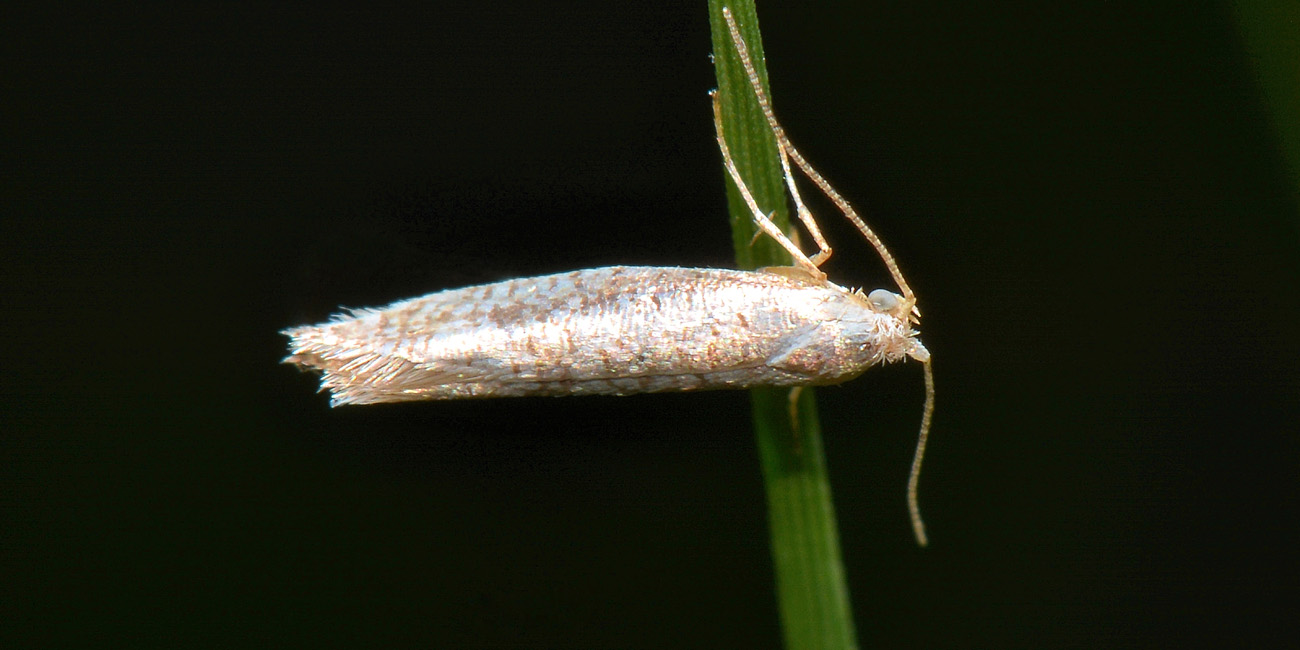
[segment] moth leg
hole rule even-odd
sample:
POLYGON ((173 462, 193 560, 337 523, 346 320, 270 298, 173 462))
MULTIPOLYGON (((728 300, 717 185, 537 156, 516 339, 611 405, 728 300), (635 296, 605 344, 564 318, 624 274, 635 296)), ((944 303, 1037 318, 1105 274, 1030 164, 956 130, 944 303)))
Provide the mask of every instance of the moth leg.
MULTIPOLYGON (((729 9, 724 7, 722 13, 727 24, 734 47, 743 66, 757 101, 777 141, 778 148, 782 153, 783 161, 787 157, 824 193, 874 247, 884 262, 904 297, 904 313, 910 313, 915 301, 914 294, 904 277, 896 261, 883 242, 866 224, 846 200, 807 162, 793 145, 776 118, 766 93, 763 89, 746 44, 729 9)), ((808 226, 801 213, 800 218, 808 226)))
POLYGON ((831 257, 833 251, 819 229, 814 217, 801 198, 790 165, 788 152, 778 139, 778 148, 780 161, 783 169, 783 177, 795 203, 797 217, 803 223, 820 250, 809 259, 813 264, 819 267, 831 257))
POLYGON ((804 386, 793 386, 788 393, 788 409, 793 435, 793 442, 796 455, 801 451, 801 432, 798 414, 798 402, 803 390, 804 386))
POLYGON ((760 208, 741 176, 732 157, 724 135, 720 101, 716 91, 711 92, 717 141, 723 158, 724 165, 746 204, 750 210, 756 226, 779 243, 792 257, 796 265, 806 270, 811 275, 821 280, 825 279, 825 274, 820 271, 818 264, 809 259, 772 221, 770 217, 760 208))
POLYGON ((788 410, 792 427, 797 433, 799 429, 798 406, 798 402, 804 387, 802 386, 793 386, 788 393, 788 410))

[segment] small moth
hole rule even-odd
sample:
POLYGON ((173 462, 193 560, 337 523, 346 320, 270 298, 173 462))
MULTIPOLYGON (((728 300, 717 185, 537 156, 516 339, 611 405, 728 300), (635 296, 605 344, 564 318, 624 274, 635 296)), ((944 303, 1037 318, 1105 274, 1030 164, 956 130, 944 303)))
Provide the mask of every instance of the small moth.
POLYGON ((890 252, 843 198, 799 155, 776 120, 730 10, 722 9, 730 34, 759 104, 776 139, 787 187, 791 190, 798 214, 820 249, 810 258, 760 209, 736 167, 724 136, 719 98, 713 93, 714 122, 724 165, 752 213, 756 226, 790 252, 796 266, 749 271, 668 267, 605 267, 443 291, 377 308, 353 310, 322 324, 288 328, 290 355, 283 361, 322 374, 321 389, 330 393, 332 406, 423 400, 522 396, 607 395, 752 387, 833 384, 852 379, 874 365, 911 358, 923 364, 927 392, 919 438, 908 486, 908 505, 918 543, 927 544, 915 491, 933 410, 934 392, 930 356, 913 327, 919 318, 915 297, 890 252), (867 294, 831 283, 819 268, 832 253, 795 186, 791 162, 825 193, 879 252, 902 294, 882 289, 867 294))

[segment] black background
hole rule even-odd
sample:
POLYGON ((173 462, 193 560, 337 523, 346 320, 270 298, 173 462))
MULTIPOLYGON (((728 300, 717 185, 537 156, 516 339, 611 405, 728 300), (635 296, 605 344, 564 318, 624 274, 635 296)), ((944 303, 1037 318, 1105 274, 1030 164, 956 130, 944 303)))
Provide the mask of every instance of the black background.
MULTIPOLYGON (((443 288, 608 264, 731 266, 722 184, 706 92, 713 85, 704 3, 442 3, 418 10, 295 8, 79 12, 11 17, 4 76, 3 431, 0 442, 0 629, 8 647, 120 644, 134 647, 422 645, 436 647, 779 647, 760 475, 743 393, 432 403, 329 410, 312 377, 280 365, 283 327, 322 320, 340 306, 373 306, 443 288)), ((863 647, 1283 647, 1295 641, 1300 444, 1300 254, 1297 210, 1246 55, 1228 10, 1200 4, 1057 3, 1033 7, 834 4, 798 8, 760 5, 777 110, 800 147, 879 228, 921 297, 940 399, 921 496, 934 544, 922 552, 912 543, 902 496, 923 390, 916 365, 890 367, 818 393, 855 617, 863 647)), ((888 283, 872 251, 819 205, 836 250, 830 277, 870 288, 888 283)))

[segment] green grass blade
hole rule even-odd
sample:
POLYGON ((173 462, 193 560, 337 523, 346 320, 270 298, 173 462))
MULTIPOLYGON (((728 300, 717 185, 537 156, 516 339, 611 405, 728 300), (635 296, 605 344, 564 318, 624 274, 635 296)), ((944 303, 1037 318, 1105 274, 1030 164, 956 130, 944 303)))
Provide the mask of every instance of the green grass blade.
POLYGON ((1300 199, 1300 80, 1297 76, 1295 62, 1300 59, 1300 44, 1295 37, 1296 25, 1300 23, 1300 5, 1289 2, 1274 2, 1270 0, 1241 0, 1232 4, 1247 53, 1262 93, 1265 106, 1271 114, 1273 128, 1278 146, 1287 163, 1293 198, 1300 199))
MULTIPOLYGON (((756 389, 751 392, 752 409, 769 509, 769 521, 780 615, 787 650, 856 648, 856 641, 820 431, 812 388, 804 390, 798 405, 799 431, 793 431, 788 408, 787 389, 756 389)), ((787 202, 775 140, 757 104, 735 50, 721 11, 727 5, 738 23, 765 86, 767 79, 753 0, 709 0, 715 66, 726 138, 740 172, 762 209, 775 212, 777 226, 788 230, 787 202)), ((790 264, 790 256, 766 236, 751 245, 756 230, 748 209, 728 177, 726 185, 737 264, 743 269, 790 264)))

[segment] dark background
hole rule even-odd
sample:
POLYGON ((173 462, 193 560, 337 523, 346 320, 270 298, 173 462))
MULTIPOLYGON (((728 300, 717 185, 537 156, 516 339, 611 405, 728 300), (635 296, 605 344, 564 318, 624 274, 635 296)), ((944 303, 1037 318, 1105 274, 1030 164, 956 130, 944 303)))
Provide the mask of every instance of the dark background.
MULTIPOLYGON (((266 647, 281 645, 483 647, 778 647, 780 642, 759 472, 744 393, 430 403, 330 410, 314 379, 283 365, 282 327, 322 320, 341 306, 363 307, 474 283, 610 264, 732 266, 722 184, 706 92, 712 85, 705 3, 439 3, 414 11, 317 8, 10 15, 4 71, 3 362, 0 464, 0 640, 5 646, 266 647)), ((1294 643, 1300 470, 1300 252, 1297 207, 1231 12, 1209 4, 1056 3, 1027 9, 994 6, 890 8, 850 2, 807 8, 760 5, 777 109, 801 149, 860 207, 892 247, 922 300, 925 342, 934 353, 939 403, 921 494, 933 547, 916 549, 907 523, 903 491, 923 393, 916 365, 885 368, 819 394, 855 617, 863 647, 1282 647, 1294 643)), ((868 288, 888 283, 875 254, 820 205, 836 251, 831 278, 868 288)))

